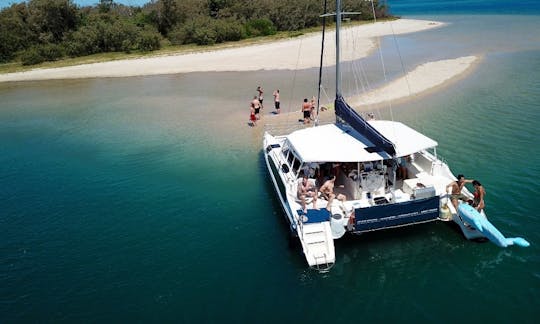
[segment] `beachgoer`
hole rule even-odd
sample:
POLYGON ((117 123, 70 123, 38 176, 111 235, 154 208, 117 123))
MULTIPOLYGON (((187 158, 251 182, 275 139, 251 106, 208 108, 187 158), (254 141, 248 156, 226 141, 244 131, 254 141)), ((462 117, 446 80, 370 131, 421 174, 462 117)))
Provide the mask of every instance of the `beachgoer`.
POLYGON ((320 188, 319 190, 321 193, 323 198, 324 198, 328 201, 327 208, 329 211, 334 198, 335 198, 335 194, 333 192, 334 187, 336 178, 335 174, 331 179, 327 180, 320 188))
POLYGON ((280 113, 280 93, 279 89, 276 89, 273 93, 274 99, 274 103, 277 115, 278 114, 280 113))
POLYGON ((316 109, 316 98, 313 96, 310 102, 311 107, 310 118, 311 120, 315 120, 316 114, 315 107, 316 109))
POLYGON ((304 124, 306 124, 310 123, 311 111, 311 105, 306 97, 303 102, 301 110, 303 113, 304 124))
POLYGON ((250 122, 252 126, 256 126, 256 122, 257 118, 255 114, 255 109, 253 105, 254 104, 251 104, 250 109, 250 122))
POLYGON ((256 118, 259 119, 260 119, 259 113, 260 114, 261 105, 259 100, 256 95, 255 97, 254 95, 252 102, 251 100, 251 104, 254 109, 256 118))
POLYGON ((317 209, 316 205, 317 203, 317 191, 308 180, 308 176, 307 175, 303 175, 302 181, 300 182, 298 186, 297 195, 300 200, 302 206, 302 210, 303 210, 305 214, 307 211, 306 201, 306 197, 310 197, 313 198, 313 209, 317 209))
POLYGON ((262 109, 263 107, 263 94, 264 92, 262 87, 260 86, 258 86, 257 89, 258 95, 258 99, 260 103, 261 107, 262 109))
POLYGON ((456 209, 457 211, 458 205, 458 200, 460 199, 466 201, 468 200, 468 197, 462 194, 462 190, 465 185, 465 183, 470 183, 474 180, 471 180, 465 179, 464 175, 460 174, 457 176, 457 180, 452 182, 446 186, 446 188, 447 192, 450 187, 451 189, 451 195, 450 197, 451 201, 456 209))
POLYGON ((474 198, 473 199, 473 207, 475 207, 478 212, 481 212, 485 207, 484 199, 485 195, 485 190, 481 183, 477 180, 473 180, 472 183, 475 189, 474 193, 473 194, 474 198))

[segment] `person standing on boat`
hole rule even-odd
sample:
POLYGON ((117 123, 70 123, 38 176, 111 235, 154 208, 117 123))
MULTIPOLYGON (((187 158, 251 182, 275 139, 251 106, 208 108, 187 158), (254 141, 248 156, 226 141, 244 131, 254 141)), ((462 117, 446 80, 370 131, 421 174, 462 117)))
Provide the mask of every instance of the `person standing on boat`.
POLYGON ((262 87, 260 86, 258 86, 257 89, 258 95, 258 99, 260 103, 261 108, 263 108, 263 94, 264 92, 262 87))
POLYGON ((280 93, 279 89, 276 89, 273 93, 274 99, 274 103, 277 115, 278 114, 280 114, 280 93))
POLYGON ((256 119, 260 119, 259 113, 260 114, 261 105, 259 99, 255 95, 253 99, 251 103, 251 104, 254 109, 254 111, 256 119))
POLYGON ((446 186, 446 188, 447 192, 450 187, 451 191, 450 198, 453 204, 457 211, 458 205, 458 201, 459 199, 467 201, 468 197, 462 194, 462 190, 465 185, 465 183, 472 183, 473 180, 471 180, 465 179, 464 175, 460 174, 457 176, 457 180, 452 182, 446 186))
POLYGON ((485 205, 484 200, 485 194, 485 190, 481 183, 477 180, 473 180, 472 183, 475 189, 474 193, 473 194, 474 198, 473 199, 473 207, 479 212, 480 212, 484 209, 485 205))
POLYGON ((303 102, 301 110, 303 113, 304 124, 306 124, 310 123, 311 117, 311 104, 306 97, 303 102))
POLYGON ((313 198, 313 208, 316 209, 317 199, 317 191, 313 186, 308 180, 308 176, 304 173, 302 180, 299 184, 298 186, 297 195, 300 200, 302 207, 303 212, 305 213, 307 212, 306 199, 307 197, 313 198))

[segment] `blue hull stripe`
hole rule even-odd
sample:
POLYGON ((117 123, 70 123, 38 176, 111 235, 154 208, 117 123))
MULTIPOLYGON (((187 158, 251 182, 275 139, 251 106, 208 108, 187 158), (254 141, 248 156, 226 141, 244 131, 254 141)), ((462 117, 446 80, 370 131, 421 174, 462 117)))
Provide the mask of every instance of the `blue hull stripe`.
POLYGON ((425 222, 438 219, 439 215, 439 196, 400 203, 375 206, 355 209, 355 232, 369 231, 425 222))

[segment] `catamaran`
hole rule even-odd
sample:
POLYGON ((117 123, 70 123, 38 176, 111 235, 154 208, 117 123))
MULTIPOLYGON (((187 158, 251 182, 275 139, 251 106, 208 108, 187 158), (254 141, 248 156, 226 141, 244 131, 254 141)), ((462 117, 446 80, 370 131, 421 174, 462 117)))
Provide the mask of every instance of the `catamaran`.
MULTIPOLYGON (((400 122, 385 120, 366 120, 346 102, 341 92, 340 49, 340 29, 342 20, 341 1, 337 0, 335 16, 336 26, 336 88, 334 104, 336 119, 334 123, 299 129, 286 134, 278 134, 266 129, 263 138, 263 151, 268 172, 293 235, 298 238, 308 265, 321 271, 328 271, 336 262, 334 241, 349 233, 355 234, 441 220, 452 220, 458 224, 467 239, 488 238, 500 246, 517 245, 528 246, 527 242, 520 238, 507 239, 490 224, 483 210, 479 212, 473 208, 456 208, 449 198, 447 186, 456 179, 447 164, 436 155, 437 142, 400 122), (328 179, 334 179, 332 198, 316 190, 328 179), (314 189, 312 198, 299 195, 299 187, 305 185, 314 189), (306 175, 308 184, 302 184, 306 175)), ((464 187, 462 194, 473 200, 473 195, 464 187)))

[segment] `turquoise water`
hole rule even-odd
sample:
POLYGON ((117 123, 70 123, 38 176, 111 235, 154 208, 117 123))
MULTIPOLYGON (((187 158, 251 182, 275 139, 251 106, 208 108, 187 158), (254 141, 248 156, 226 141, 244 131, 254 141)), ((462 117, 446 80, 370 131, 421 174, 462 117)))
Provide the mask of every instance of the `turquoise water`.
POLYGON ((540 17, 437 15, 451 24, 445 29, 398 38, 407 64, 448 56, 483 54, 483 60, 469 76, 440 91, 391 108, 394 118, 416 127, 440 142, 438 151, 455 171, 480 180, 487 189, 486 208, 490 219, 506 236, 524 236, 532 247, 501 249, 492 244, 469 243, 448 223, 436 223, 348 238, 336 242, 337 263, 331 273, 321 274, 308 270, 298 246, 289 245, 287 227, 263 167, 260 130, 247 127, 247 105, 258 83, 269 91, 281 87, 284 111, 296 110, 296 97, 312 96, 314 70, 297 72, 205 73, 150 77, 0 84, 0 322, 264 322, 391 322, 536 322, 540 314, 540 224, 537 216, 540 168, 538 121, 540 117, 540 43, 527 31, 539 25, 540 17))

